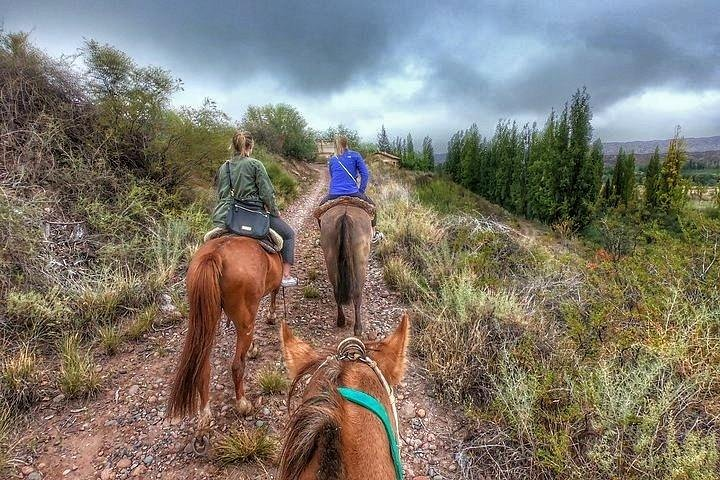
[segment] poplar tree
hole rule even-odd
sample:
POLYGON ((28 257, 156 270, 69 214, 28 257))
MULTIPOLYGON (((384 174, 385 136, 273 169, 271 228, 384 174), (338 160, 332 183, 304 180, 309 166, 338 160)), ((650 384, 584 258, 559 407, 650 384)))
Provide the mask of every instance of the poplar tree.
POLYGON ((663 212, 668 213, 679 211, 683 206, 686 200, 685 190, 681 177, 681 170, 687 159, 687 154, 685 148, 684 140, 680 135, 680 127, 677 127, 674 137, 670 142, 668 149, 667 155, 662 165, 659 182, 659 188, 658 203, 663 212))
POLYGON ((377 146, 380 151, 388 152, 392 152, 392 146, 389 139, 385 128, 383 123, 380 131, 377 136, 377 146))
POLYGON ((421 170, 425 170, 429 171, 433 170, 435 165, 434 156, 434 152, 432 144, 432 139, 428 136, 426 136, 423 141, 422 165, 420 167, 421 170))
POLYGON ((401 161, 402 166, 408 169, 412 169, 416 168, 416 156, 413 143, 412 137, 410 133, 408 133, 407 138, 404 145, 403 154, 401 161))
POLYGON ((653 211, 657 208, 659 199, 660 175, 661 171, 659 147, 656 146, 656 149, 651 157, 647 168, 644 186, 645 188, 645 206, 648 211, 653 211))

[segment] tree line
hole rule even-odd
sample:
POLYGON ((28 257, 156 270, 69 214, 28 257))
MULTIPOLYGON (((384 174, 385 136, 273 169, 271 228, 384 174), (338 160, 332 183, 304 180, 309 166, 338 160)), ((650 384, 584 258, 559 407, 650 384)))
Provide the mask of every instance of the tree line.
MULTIPOLYGON (((456 132, 449 141, 447 157, 443 170, 453 181, 517 214, 547 223, 570 222, 573 229, 580 229, 588 225, 597 215, 610 208, 633 203, 636 196, 635 161, 634 153, 620 152, 615 167, 603 184, 603 153, 600 139, 593 139, 591 122, 592 116, 589 92, 584 88, 576 91, 560 113, 551 111, 542 129, 538 129, 536 124, 520 126, 514 121, 500 120, 491 139, 483 137, 475 124, 466 130, 456 132)), ((665 161, 661 166, 658 152, 653 156, 645 182, 645 203, 650 209, 668 211, 680 201, 683 196, 679 174, 685 157, 678 131, 665 161)))
POLYGON ((569 219, 577 227, 586 226, 592 218, 600 191, 603 169, 602 146, 599 140, 592 141, 590 97, 586 90, 577 90, 559 116, 553 109, 542 130, 538 130, 535 124, 519 127, 516 122, 505 120, 499 122, 492 138, 482 138, 475 123, 467 130, 458 132, 449 140, 447 160, 443 169, 454 181, 515 213, 550 223, 569 219))

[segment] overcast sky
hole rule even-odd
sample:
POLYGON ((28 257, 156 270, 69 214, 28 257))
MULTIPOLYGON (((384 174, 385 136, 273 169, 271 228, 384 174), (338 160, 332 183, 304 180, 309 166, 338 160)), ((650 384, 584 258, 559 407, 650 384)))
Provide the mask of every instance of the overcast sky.
POLYGON ((231 1, 207 2, 196 0, 154 1, 0 0, 0 21, 6 31, 32 31, 32 41, 52 55, 75 53, 86 37, 114 45, 142 63, 163 66, 183 80, 184 88, 173 100, 178 105, 200 105, 207 96, 238 120, 248 105, 285 102, 296 106, 316 130, 342 123, 356 130, 371 141, 382 123, 391 135, 432 136, 438 152, 445 150, 449 135, 475 122, 487 136, 501 117, 543 123, 552 106, 559 109, 576 88, 586 85, 592 97, 594 134, 606 141, 645 140, 671 137, 677 123, 687 137, 720 135, 720 4, 719 0, 638 2, 630 0, 592 2, 372 1, 231 1))

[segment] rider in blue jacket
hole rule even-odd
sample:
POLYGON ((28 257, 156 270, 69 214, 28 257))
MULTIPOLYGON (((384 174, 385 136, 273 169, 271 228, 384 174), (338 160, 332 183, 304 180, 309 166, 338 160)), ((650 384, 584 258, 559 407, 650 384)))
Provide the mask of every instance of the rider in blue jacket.
MULTIPOLYGON (((324 198, 321 204, 342 196, 358 197, 373 205, 376 205, 365 193, 370 177, 370 173, 362 156, 357 152, 349 149, 347 137, 340 136, 336 138, 336 154, 330 157, 328 161, 328 166, 330 178, 328 195, 324 198), (359 184, 356 178, 360 177, 359 184)), ((373 231, 372 243, 374 243, 383 238, 383 234, 375 229, 376 220, 374 216, 372 221, 373 231)))

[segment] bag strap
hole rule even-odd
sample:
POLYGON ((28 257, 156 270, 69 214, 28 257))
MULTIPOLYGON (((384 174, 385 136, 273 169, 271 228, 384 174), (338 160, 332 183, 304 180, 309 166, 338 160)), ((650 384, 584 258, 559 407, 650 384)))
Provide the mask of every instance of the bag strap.
POLYGON ((352 180, 356 187, 359 187, 359 184, 357 180, 343 164, 338 156, 335 156, 335 157, 339 164, 352 180))

